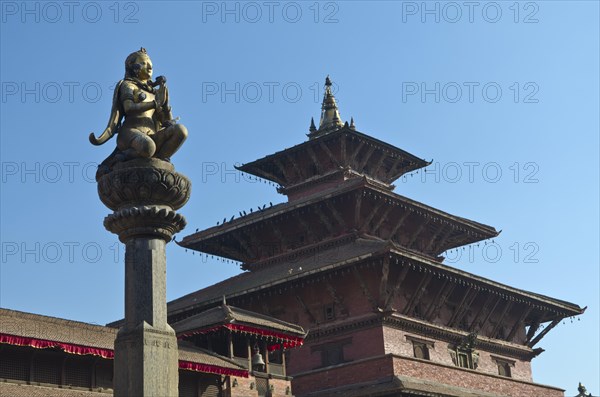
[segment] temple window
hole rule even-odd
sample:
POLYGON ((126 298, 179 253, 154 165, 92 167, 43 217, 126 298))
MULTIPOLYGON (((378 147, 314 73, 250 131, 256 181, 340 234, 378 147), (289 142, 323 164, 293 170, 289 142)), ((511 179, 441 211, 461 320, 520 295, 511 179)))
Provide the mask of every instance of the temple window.
POLYGON ((347 338, 342 340, 331 342, 316 346, 312 346, 311 350, 313 353, 320 352, 321 356, 321 363, 320 367, 326 367, 340 364, 349 361, 344 356, 344 346, 352 343, 352 338, 347 338))
POLYGON ((450 354, 454 365, 462 368, 473 369, 477 369, 479 357, 479 353, 474 350, 477 343, 477 333, 470 333, 464 337, 460 344, 454 345, 449 345, 448 348, 450 354))
POLYGON ((448 349, 453 362, 456 366, 463 368, 472 369, 477 369, 478 365, 479 354, 472 350, 464 349, 460 347, 452 347, 448 349))
POLYGON ((414 357, 416 358, 428 360, 430 359, 429 352, 427 345, 417 342, 413 342, 413 349, 414 357))
POLYGON ((426 360, 430 360, 430 349, 434 349, 434 342, 432 341, 414 337, 406 334, 406 339, 412 343, 413 349, 413 357, 426 360))
POLYGON ((327 305, 325 305, 323 309, 324 313, 324 320, 326 321, 330 321, 335 320, 336 316, 335 315, 335 308, 333 303, 327 305))
POLYGON ((498 369, 498 373, 500 376, 511 377, 512 377, 512 367, 514 367, 515 363, 515 361, 502 358, 498 357, 492 356, 492 361, 496 364, 498 369))

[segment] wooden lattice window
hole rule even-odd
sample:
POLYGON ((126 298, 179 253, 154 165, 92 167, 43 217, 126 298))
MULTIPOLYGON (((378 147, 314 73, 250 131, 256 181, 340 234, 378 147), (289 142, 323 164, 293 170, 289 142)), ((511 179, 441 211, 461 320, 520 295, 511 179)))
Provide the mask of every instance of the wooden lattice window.
POLYGON ((198 397, 198 387, 197 376, 194 374, 187 373, 184 371, 180 371, 179 376, 179 397, 198 397))
POLYGON ((0 353, 0 378, 7 379, 25 381, 29 380, 29 360, 27 355, 21 352, 2 350, 0 353))
POLYGON ((90 388, 91 386, 91 368, 90 364, 87 360, 76 358, 68 358, 65 364, 65 379, 64 384, 68 386, 73 386, 77 387, 90 388))
POLYGON ((43 353, 39 353, 34 356, 33 363, 33 381, 36 382, 60 385, 61 379, 62 358, 58 356, 49 354, 47 355, 43 353))
POLYGON ((113 388, 113 371, 112 360, 103 360, 97 362, 96 366, 95 375, 95 387, 103 388, 108 389, 113 388))
POLYGON ((259 397, 268 396, 269 391, 269 387, 268 380, 269 379, 258 377, 255 378, 256 382, 256 385, 257 393, 259 397))

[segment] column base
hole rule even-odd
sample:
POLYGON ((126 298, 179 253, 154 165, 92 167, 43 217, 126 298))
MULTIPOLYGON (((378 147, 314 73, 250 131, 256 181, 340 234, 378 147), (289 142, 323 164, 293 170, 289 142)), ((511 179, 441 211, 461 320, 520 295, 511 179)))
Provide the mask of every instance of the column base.
POLYGON ((145 322, 133 329, 120 328, 115 341, 114 376, 113 383, 115 397, 178 397, 178 352, 176 334, 170 326, 165 329, 157 329, 145 322))

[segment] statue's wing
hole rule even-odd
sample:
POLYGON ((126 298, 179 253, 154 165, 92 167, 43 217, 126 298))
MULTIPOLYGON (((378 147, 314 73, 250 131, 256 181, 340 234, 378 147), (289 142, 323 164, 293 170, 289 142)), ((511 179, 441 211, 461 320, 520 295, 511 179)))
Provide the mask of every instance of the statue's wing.
POLYGON ((120 80, 114 90, 112 107, 110 117, 106 128, 100 136, 97 139, 92 131, 89 137, 90 142, 94 145, 102 145, 116 134, 122 118, 121 106, 119 102, 119 96, 120 88, 124 80, 120 80))

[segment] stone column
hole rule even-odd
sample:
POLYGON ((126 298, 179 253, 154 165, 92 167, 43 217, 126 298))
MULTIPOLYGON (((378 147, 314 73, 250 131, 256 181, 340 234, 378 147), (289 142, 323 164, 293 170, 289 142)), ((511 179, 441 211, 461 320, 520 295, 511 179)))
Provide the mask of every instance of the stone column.
POLYGON ((117 164, 110 173, 103 175, 98 181, 98 191, 102 202, 114 212, 104 219, 106 229, 118 235, 121 242, 125 243, 125 322, 118 332, 115 342, 115 355, 113 384, 115 397, 137 396, 144 397, 178 397, 178 354, 177 341, 174 330, 167 324, 166 285, 166 245, 174 235, 186 226, 185 218, 174 211, 183 206, 189 198, 191 185, 187 178, 175 172, 172 164, 156 159, 137 159, 117 164))

